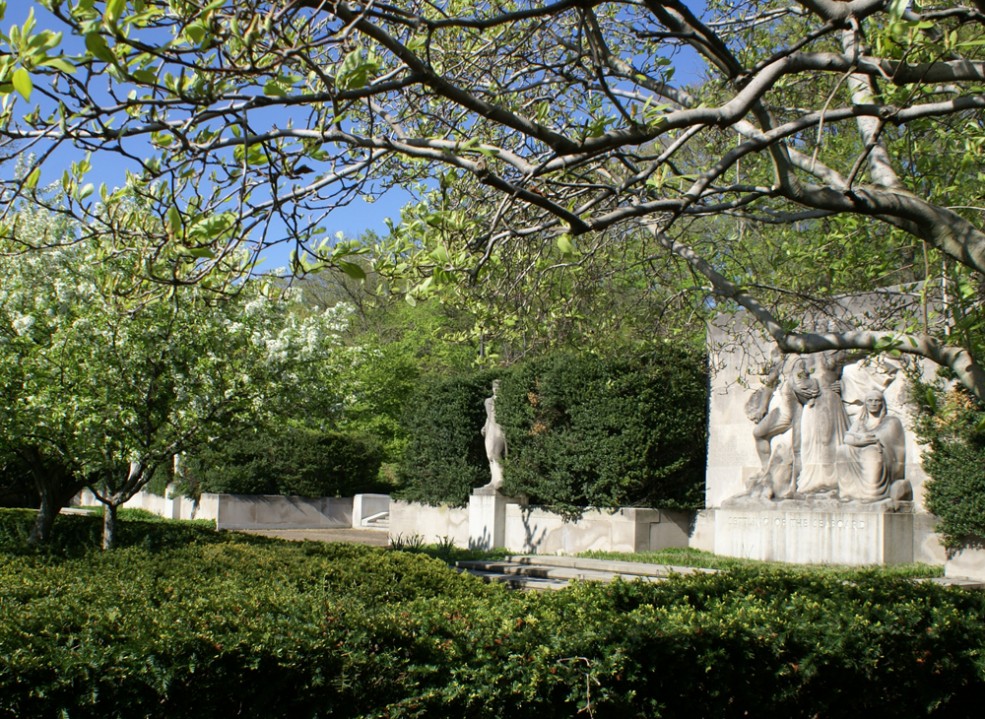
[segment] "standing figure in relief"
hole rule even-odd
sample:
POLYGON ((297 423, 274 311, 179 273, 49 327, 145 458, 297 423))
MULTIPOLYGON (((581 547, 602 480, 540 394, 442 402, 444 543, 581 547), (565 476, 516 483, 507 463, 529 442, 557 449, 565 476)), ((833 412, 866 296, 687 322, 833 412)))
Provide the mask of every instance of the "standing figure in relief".
POLYGON ((893 483, 904 478, 905 461, 904 429, 901 421, 896 417, 888 415, 884 396, 882 392, 875 390, 866 394, 863 409, 848 432, 844 435, 844 443, 839 452, 839 475, 838 490, 841 499, 851 500, 874 501, 890 497, 893 483))
POLYGON ((797 480, 797 492, 803 494, 834 490, 838 489, 838 479, 836 466, 838 449, 849 426, 849 420, 842 401, 841 373, 847 359, 846 353, 842 351, 828 351, 812 356, 813 370, 809 373, 816 385, 818 393, 816 398, 804 404, 801 416, 800 439, 800 470, 797 480))
POLYGON ((797 358, 777 389, 772 391, 770 384, 777 381, 772 372, 768 383, 750 398, 746 406, 747 417, 756 422, 753 433, 763 470, 750 481, 749 491, 769 498, 788 498, 793 496, 801 464, 801 416, 806 407, 814 405, 820 393, 818 382, 812 378, 804 358, 797 358), (769 410, 764 417, 758 414, 768 406, 769 410), (763 397, 767 390, 771 390, 770 395, 763 397))
POLYGON ((488 398, 484 401, 487 417, 486 422, 481 431, 484 441, 487 457, 490 464, 491 480, 486 486, 497 488, 503 483, 503 473, 500 461, 506 452, 506 437, 500 425, 496 422, 495 409, 495 402, 499 386, 499 379, 492 382, 493 396, 488 398))

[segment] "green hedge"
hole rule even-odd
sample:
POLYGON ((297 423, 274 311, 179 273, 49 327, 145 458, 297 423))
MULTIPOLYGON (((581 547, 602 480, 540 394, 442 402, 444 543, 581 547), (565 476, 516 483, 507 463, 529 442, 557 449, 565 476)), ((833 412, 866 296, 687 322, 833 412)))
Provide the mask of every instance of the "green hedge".
POLYGON ((917 384, 913 393, 921 410, 918 418, 917 427, 921 440, 928 445, 922 457, 922 464, 930 479, 926 486, 926 506, 938 519, 937 531, 942 535, 947 546, 953 548, 969 543, 985 543, 985 411, 960 387, 945 392, 941 388, 917 384))
POLYGON ((497 419, 507 435, 508 454, 504 461, 504 491, 572 517, 584 507, 655 506, 684 509, 702 506, 707 434, 707 380, 704 356, 668 346, 649 355, 630 358, 602 358, 592 355, 558 354, 527 362, 499 372, 423 381, 412 401, 404 422, 410 442, 400 468, 401 498, 433 504, 465 505, 472 489, 490 481, 489 467, 480 431, 486 420, 483 400, 490 396, 493 377, 502 378, 496 407, 497 419))
POLYGON ((581 507, 658 506, 669 508, 694 508, 702 505, 706 455, 707 419, 707 382, 704 357, 667 347, 657 353, 639 357, 607 359, 589 355, 560 354, 519 365, 502 383, 497 408, 497 418, 507 434, 509 453, 505 466, 505 492, 526 494, 533 502, 566 514, 576 514, 581 507))
MULTIPOLYGON (((202 540, 182 547, 167 538, 171 525, 147 523, 142 531, 157 538, 147 548, 134 541, 122 549, 73 557, 50 554, 0 554, 0 717, 263 717, 535 717, 723 717, 972 716, 985 697, 985 594, 859 573, 837 577, 780 572, 681 576, 660 584, 580 584, 555 593, 513 593, 458 573, 422 555, 344 545, 284 544, 202 532, 202 540)), ((0 538, 15 535, 10 526, 30 519, 25 515, 0 512, 0 538)))
POLYGON ((314 497, 329 496, 351 496, 357 493, 383 490, 378 477, 382 458, 382 449, 375 439, 366 435, 341 432, 313 430, 286 425, 278 427, 265 427, 243 431, 198 452, 188 459, 186 466, 189 473, 197 481, 200 491, 236 494, 278 494, 314 497))
POLYGON ((479 372, 471 375, 451 377, 431 377, 422 380, 408 404, 403 421, 408 442, 398 470, 400 488, 396 495, 403 499, 430 504, 466 505, 471 489, 491 481, 481 431, 486 419, 484 399, 491 395, 491 383, 497 373, 479 372))

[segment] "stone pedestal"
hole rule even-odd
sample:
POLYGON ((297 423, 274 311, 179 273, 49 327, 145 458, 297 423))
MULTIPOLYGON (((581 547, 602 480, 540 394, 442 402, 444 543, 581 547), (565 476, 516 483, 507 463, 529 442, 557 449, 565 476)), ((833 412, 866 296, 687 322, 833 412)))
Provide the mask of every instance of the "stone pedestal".
POLYGON ((771 561, 811 564, 879 565, 914 562, 914 516, 911 505, 903 507, 884 504, 840 503, 836 501, 827 503, 791 500, 771 503, 731 502, 715 512, 715 554, 771 561))
POLYGON ((506 512, 507 498, 498 492, 494 486, 486 486, 474 490, 469 501, 469 544, 471 548, 480 549, 488 549, 505 546, 506 512))

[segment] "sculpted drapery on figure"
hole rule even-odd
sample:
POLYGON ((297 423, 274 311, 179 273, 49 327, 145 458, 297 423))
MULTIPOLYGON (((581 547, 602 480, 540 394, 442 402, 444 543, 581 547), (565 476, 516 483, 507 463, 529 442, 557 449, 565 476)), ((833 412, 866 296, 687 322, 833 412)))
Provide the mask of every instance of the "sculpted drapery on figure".
POLYGON ((760 389, 753 393, 746 405, 746 415, 756 423, 753 432, 762 471, 754 476, 748 485, 749 493, 771 499, 780 499, 814 495, 836 496, 842 500, 875 501, 888 498, 909 499, 908 484, 904 481, 905 456, 903 424, 898 418, 888 415, 882 383, 866 394, 862 412, 851 427, 843 398, 842 372, 850 360, 844 352, 833 351, 814 355, 779 358, 769 370, 760 389))
POLYGON ((846 359, 846 352, 832 351, 811 356, 813 371, 812 375, 818 387, 818 396, 805 404, 801 417, 800 446, 800 469, 796 484, 796 492, 805 494, 838 489, 838 478, 836 468, 837 450, 848 428, 849 420, 842 401, 841 375, 846 359))
POLYGON ((901 421, 896 417, 888 415, 884 396, 882 392, 875 390, 866 395, 863 409, 844 438, 844 443, 839 447, 838 476, 838 490, 840 498, 867 501, 879 500, 889 496, 894 483, 903 479, 905 464, 904 430, 901 421))

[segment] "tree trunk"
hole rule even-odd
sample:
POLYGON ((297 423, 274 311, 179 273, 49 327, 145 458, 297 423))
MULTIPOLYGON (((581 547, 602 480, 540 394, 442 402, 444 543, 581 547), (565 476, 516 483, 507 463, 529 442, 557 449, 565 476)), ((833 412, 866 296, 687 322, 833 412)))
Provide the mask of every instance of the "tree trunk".
POLYGON ((109 550, 113 545, 115 541, 117 514, 118 504, 107 502, 104 507, 103 524, 102 549, 109 550))
POLYGON ((28 539, 28 543, 33 546, 49 543, 54 521, 61 508, 60 503, 56 501, 54 493, 42 491, 40 505, 37 516, 28 539))
POLYGON ((28 466, 36 489, 40 499, 38 514, 28 539, 29 544, 34 545, 44 544, 50 541, 53 524, 60 511, 85 484, 77 479, 68 468, 56 460, 48 459, 37 447, 23 447, 19 453, 21 458, 28 466))

